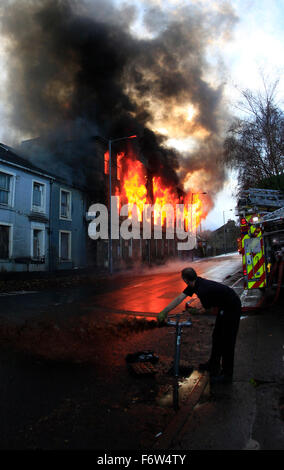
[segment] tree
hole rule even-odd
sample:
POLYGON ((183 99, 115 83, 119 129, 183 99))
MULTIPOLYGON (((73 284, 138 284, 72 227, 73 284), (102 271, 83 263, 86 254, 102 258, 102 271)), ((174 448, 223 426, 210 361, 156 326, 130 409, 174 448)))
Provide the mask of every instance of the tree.
POLYGON ((228 133, 224 143, 224 148, 225 162, 231 166, 239 170, 239 190, 246 189, 250 187, 261 187, 261 181, 266 180, 273 179, 275 189, 281 189, 283 179, 284 167, 284 114, 276 102, 276 92, 278 81, 268 85, 263 78, 264 92, 253 93, 251 90, 242 90, 242 100, 238 108, 244 113, 245 118, 236 118, 228 130, 228 133))

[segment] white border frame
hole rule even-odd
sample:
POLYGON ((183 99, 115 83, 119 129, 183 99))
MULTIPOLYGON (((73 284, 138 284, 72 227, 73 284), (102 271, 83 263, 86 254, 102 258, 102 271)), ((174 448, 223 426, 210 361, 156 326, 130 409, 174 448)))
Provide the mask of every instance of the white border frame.
POLYGON ((68 230, 59 230, 59 261, 62 262, 68 262, 72 261, 72 231, 68 230), (66 233, 69 234, 69 238, 68 255, 68 259, 62 259, 61 256, 61 235, 62 233, 66 233))
POLYGON ((59 219, 61 220, 72 221, 72 192, 69 190, 62 188, 60 188, 59 208, 59 219), (61 213, 61 196, 63 191, 67 193, 69 193, 70 197, 70 202, 69 213, 67 217, 62 216, 61 213))

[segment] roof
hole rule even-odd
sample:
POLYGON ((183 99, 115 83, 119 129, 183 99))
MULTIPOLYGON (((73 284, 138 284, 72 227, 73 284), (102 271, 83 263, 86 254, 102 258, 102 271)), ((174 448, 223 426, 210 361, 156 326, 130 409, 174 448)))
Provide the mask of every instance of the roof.
POLYGON ((212 234, 220 232, 224 232, 224 229, 227 229, 231 227, 233 228, 237 228, 238 230, 238 228, 234 220, 230 219, 226 222, 226 223, 218 228, 212 232, 212 234))
POLYGON ((10 147, 1 143, 0 144, 0 163, 3 162, 27 171, 32 172, 36 174, 56 181, 67 186, 86 192, 86 188, 81 185, 72 183, 68 181, 64 177, 47 172, 46 170, 37 166, 33 164, 28 160, 16 154, 14 150, 10 147))
POLYGON ((57 177, 56 176, 32 164, 32 163, 16 154, 12 148, 1 143, 0 144, 0 162, 3 161, 13 166, 21 168, 25 170, 28 170, 46 177, 51 179, 55 179, 57 177))

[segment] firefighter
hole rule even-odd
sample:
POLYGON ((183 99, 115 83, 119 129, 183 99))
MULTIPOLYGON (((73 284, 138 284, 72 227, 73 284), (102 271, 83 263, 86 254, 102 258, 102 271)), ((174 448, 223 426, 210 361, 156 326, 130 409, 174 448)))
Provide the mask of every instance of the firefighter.
POLYGON ((214 308, 217 315, 212 337, 212 346, 210 359, 204 364, 199 364, 199 370, 208 371, 212 383, 228 383, 232 382, 234 363, 234 355, 235 345, 241 314, 241 304, 240 299, 233 289, 220 283, 202 278, 197 276, 195 270, 189 267, 182 270, 181 274, 183 279, 187 286, 183 292, 158 314, 158 322, 161 323, 165 321, 169 312, 182 302, 188 296, 197 295, 205 309, 210 309, 214 308))

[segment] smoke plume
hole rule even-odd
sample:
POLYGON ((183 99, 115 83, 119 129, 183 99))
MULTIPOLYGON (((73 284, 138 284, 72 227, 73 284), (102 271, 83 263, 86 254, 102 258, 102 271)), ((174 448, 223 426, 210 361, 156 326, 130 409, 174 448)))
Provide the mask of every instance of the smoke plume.
MULTIPOLYGON (((226 176, 222 158, 222 134, 227 114, 223 101, 223 65, 215 66, 208 60, 208 48, 214 43, 228 40, 236 18, 228 2, 210 2, 211 8, 200 2, 169 2, 168 8, 155 1, 131 3, 108 0, 3 0, 1 10, 1 36, 6 58, 7 80, 0 98, 5 101, 10 127, 18 132, 22 139, 38 137, 51 141, 57 139, 81 139, 96 135, 113 138, 134 134, 139 135, 139 151, 147 161, 153 174, 159 172, 176 184, 183 183, 190 189, 205 190, 213 196, 221 189, 226 176), (172 141, 190 139, 190 150, 173 148, 172 141)), ((73 160, 71 165, 85 167, 81 155, 79 161, 73 160)))

